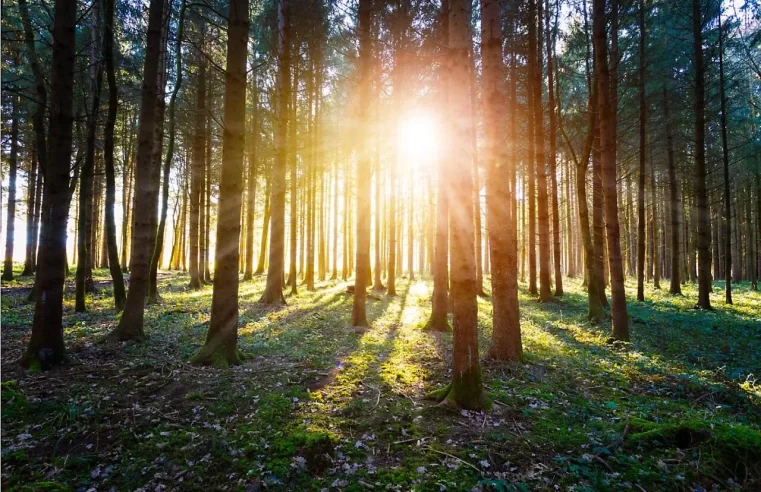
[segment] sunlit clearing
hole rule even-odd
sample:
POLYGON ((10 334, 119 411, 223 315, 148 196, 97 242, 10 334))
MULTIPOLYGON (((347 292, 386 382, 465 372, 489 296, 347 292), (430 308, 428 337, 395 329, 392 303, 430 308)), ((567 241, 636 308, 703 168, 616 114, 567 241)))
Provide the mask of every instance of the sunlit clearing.
POLYGON ((442 137, 438 119, 431 113, 423 111, 408 114, 402 118, 397 129, 397 140, 402 162, 412 165, 419 165, 431 161, 437 156, 442 137))

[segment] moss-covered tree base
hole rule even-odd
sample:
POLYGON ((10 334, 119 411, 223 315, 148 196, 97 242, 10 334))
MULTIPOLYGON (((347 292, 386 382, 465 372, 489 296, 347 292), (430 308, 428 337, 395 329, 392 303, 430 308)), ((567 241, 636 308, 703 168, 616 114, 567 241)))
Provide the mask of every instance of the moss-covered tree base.
POLYGON ((511 364, 519 364, 523 362, 523 356, 521 351, 508 347, 504 347, 493 344, 488 351, 486 357, 488 359, 494 361, 511 364))
POLYGON ((477 374, 467 374, 461 377, 455 377, 452 382, 441 388, 428 393, 427 398, 437 402, 443 406, 448 406, 454 408, 476 411, 486 410, 491 408, 491 402, 484 391, 481 382, 480 370, 476 370, 477 374))
POLYGON ((228 350, 218 344, 210 344, 206 343, 199 352, 199 353, 192 357, 189 362, 194 365, 203 366, 209 366, 220 369, 225 369, 234 366, 241 365, 245 359, 245 355, 238 349, 228 350))
POLYGON ((445 317, 439 319, 432 315, 422 329, 425 331, 434 332, 450 332, 453 330, 445 317))
POLYGON ((69 364, 71 360, 64 350, 55 351, 49 348, 42 348, 38 350, 27 349, 20 359, 18 360, 18 364, 30 372, 37 373, 49 370, 56 366, 69 364))

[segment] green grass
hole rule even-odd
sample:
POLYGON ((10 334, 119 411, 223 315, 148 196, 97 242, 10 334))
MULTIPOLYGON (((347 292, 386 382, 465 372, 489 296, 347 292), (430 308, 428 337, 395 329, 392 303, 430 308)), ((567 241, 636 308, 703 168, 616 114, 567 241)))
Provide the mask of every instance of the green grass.
MULTIPOLYGON (((623 346, 608 345, 609 323, 593 327, 583 321, 586 297, 577 280, 565 279, 567 294, 556 302, 539 304, 520 285, 521 317, 526 364, 513 366, 483 363, 484 379, 494 406, 488 413, 456 412, 430 404, 423 395, 448 381, 452 337, 422 331, 430 310, 431 281, 399 281, 398 296, 368 299, 369 330, 358 332, 348 326, 352 299, 343 282, 320 282, 317 292, 302 291, 279 310, 257 305, 264 278, 241 284, 239 346, 249 356, 243 366, 227 370, 193 367, 186 362, 202 346, 210 315, 211 287, 189 292, 187 275, 163 272, 160 280, 161 305, 146 308, 147 343, 104 345, 94 343, 117 323, 108 287, 88 297, 88 313, 74 314, 72 291, 65 298, 64 334, 73 364, 41 375, 24 372, 14 364, 28 341, 33 308, 21 295, 31 280, 22 278, 2 288, 2 485, 6 490, 149 489, 211 490, 226 484, 233 490, 264 486, 271 490, 472 490, 697 490, 761 489, 761 364, 761 295, 745 283, 735 284, 734 306, 724 306, 718 281, 712 296, 715 312, 695 311, 695 286, 685 285, 683 298, 647 288, 647 302, 634 303, 634 284, 627 284, 632 344, 623 346)), ((490 340, 490 299, 479 299, 480 351, 485 354, 490 340)), ((95 280, 108 280, 108 271, 98 269, 95 280)))

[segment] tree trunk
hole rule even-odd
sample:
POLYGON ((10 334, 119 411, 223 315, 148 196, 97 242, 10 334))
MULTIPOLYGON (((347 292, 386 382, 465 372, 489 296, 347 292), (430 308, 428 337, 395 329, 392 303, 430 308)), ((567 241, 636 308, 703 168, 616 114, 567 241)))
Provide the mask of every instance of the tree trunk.
MULTIPOLYGON (((491 282, 492 286, 493 320, 492 343, 489 353, 490 357, 501 361, 520 362, 522 358, 522 348, 516 278, 517 274, 515 257, 516 251, 512 244, 514 222, 510 209, 513 198, 510 173, 514 174, 513 157, 507 155, 503 142, 513 142, 512 138, 507 140, 505 120, 503 116, 508 108, 505 102, 504 84, 505 70, 502 53, 502 25, 500 13, 503 7, 500 0, 481 0, 481 46, 483 74, 484 123, 487 221, 490 225, 488 241, 492 260, 491 282)), ((510 152, 515 152, 515 146, 511 146, 510 152)), ((509 127, 514 131, 514 124, 509 127)))
POLYGON ((275 132, 275 160, 272 171, 271 208, 271 237, 269 252, 269 263, 265 290, 259 302, 267 304, 285 305, 285 300, 283 293, 285 230, 285 194, 286 190, 285 175, 287 163, 287 131, 288 127, 287 106, 290 96, 290 75, 291 71, 290 48, 290 0, 278 0, 278 51, 277 100, 276 112, 278 117, 275 132))
MULTIPOLYGON (((190 207, 189 236, 190 247, 189 256, 190 288, 196 290, 201 288, 203 271, 199 261, 199 237, 201 202, 205 156, 206 124, 206 74, 207 70, 204 55, 199 53, 198 58, 198 65, 196 95, 195 124, 192 150, 190 207)), ((199 31, 201 47, 205 41, 205 24, 204 20, 199 20, 199 31)), ((227 247, 229 243, 216 243, 223 244, 227 247)))
POLYGON ((550 189, 552 205, 552 220, 553 254, 555 285, 555 297, 564 295, 563 288, 561 266, 560 214, 558 199, 557 164, 557 144, 556 115, 554 85, 554 71, 553 56, 554 38, 550 23, 550 4, 547 0, 545 16, 546 30, 547 64, 549 119, 549 159, 550 189))
MULTIPOLYGON (((352 326, 361 327, 369 325, 366 314, 366 289, 369 283, 370 223, 371 178, 370 169, 369 146, 360 144, 358 151, 356 167, 356 194, 357 198, 356 231, 357 237, 355 287, 351 320, 352 326)), ((370 102, 371 66, 372 62, 370 33, 371 15, 371 0, 359 0, 359 20, 358 24, 359 38, 359 74, 358 105, 359 133, 364 143, 367 139, 367 133, 369 129, 368 106, 370 102)))
POLYGON ((534 99, 533 109, 534 113, 535 146, 537 194, 537 218, 539 245, 539 302, 548 302, 551 298, 549 213, 546 165, 544 143, 544 130, 542 92, 542 31, 541 27, 542 15, 542 0, 529 0, 530 23, 529 27, 530 45, 532 38, 536 37, 534 49, 536 59, 532 82, 534 89, 532 94, 534 99))
POLYGON ((288 129, 291 148, 287 152, 287 160, 290 172, 289 182, 290 186, 289 202, 290 206, 289 223, 289 243, 290 247, 289 262, 289 272, 286 283, 291 287, 290 295, 296 295, 298 282, 297 275, 298 227, 299 222, 298 205, 298 179, 297 170, 298 159, 297 152, 298 148, 297 133, 298 111, 298 94, 299 78, 298 61, 300 60, 297 47, 294 59, 291 98, 289 113, 290 124, 288 129))
POLYGON ((24 269, 21 276, 29 276, 33 275, 35 269, 34 260, 34 253, 33 246, 35 239, 34 217, 37 189, 36 191, 38 168, 38 162, 34 143, 31 144, 30 167, 27 179, 27 205, 26 228, 26 235, 25 254, 24 269))
MULTIPOLYGON (((252 279, 254 271, 253 266, 254 232, 256 198, 257 162, 257 147, 258 125, 257 121, 258 101, 254 98, 253 119, 253 127, 250 132, 250 137, 252 140, 252 144, 250 148, 247 184, 248 184, 247 193, 246 236, 245 259, 245 270, 243 280, 247 281, 252 279)), ((257 97, 256 86, 254 81, 254 96, 257 97)))
POLYGON ((471 2, 462 0, 451 0, 449 16, 449 50, 450 102, 449 107, 452 125, 451 169, 452 173, 452 205, 462 213, 452 214, 452 287, 454 302, 454 322, 452 383, 430 395, 440 401, 444 401, 451 405, 471 410, 483 410, 490 405, 484 392, 478 354, 477 303, 472 196, 473 190, 471 144, 468 137, 471 130, 469 110, 470 102, 468 91, 469 84, 468 47, 470 43, 471 2))
POLYGON ((96 137, 102 80, 102 66, 99 61, 101 54, 101 49, 99 33, 99 2, 94 2, 91 21, 91 37, 89 67, 90 74, 86 150, 85 161, 81 171, 79 187, 78 257, 76 275, 75 312, 86 312, 85 293, 93 290, 92 268, 97 245, 95 229, 97 229, 97 208, 93 205, 95 153, 96 137))
MULTIPOLYGON (((443 151, 439 154, 436 214, 436 224, 434 254, 432 306, 431 316, 425 328, 434 331, 450 331, 448 320, 448 297, 449 251, 448 247, 449 223, 449 194, 451 190, 449 163, 449 152, 448 139, 442 139, 443 151)), ((441 54, 448 60, 449 54, 448 46, 449 30, 449 0, 442 0, 440 13, 441 17, 441 27, 440 44, 441 54)), ((447 115, 445 109, 448 102, 449 87, 446 67, 443 63, 438 75, 441 93, 442 121, 447 122, 447 115)), ((445 131, 451 131, 447 126, 445 131)))
POLYGON ((529 294, 538 295, 537 285, 536 258, 536 171, 536 151, 537 147, 535 143, 536 133, 535 126, 539 124, 535 119, 536 112, 534 108, 536 101, 534 94, 535 88, 534 81, 537 69, 536 64, 536 0, 530 0, 527 10, 528 36, 528 80, 526 85, 527 111, 526 115, 528 139, 526 179, 528 183, 528 248, 529 294))
POLYGON ((156 146, 156 125, 164 123, 157 121, 158 98, 162 91, 159 86, 162 55, 162 25, 164 18, 165 0, 151 0, 149 10, 147 42, 139 125, 134 200, 133 204, 134 218, 132 239, 131 272, 130 284, 124 311, 116 328, 106 337, 115 340, 142 339, 146 337, 143 329, 144 307, 148 286, 150 262, 156 226, 155 200, 158 190, 158 184, 153 180, 156 146))
POLYGON ((615 340, 629 341, 628 319, 625 293, 624 276, 621 256, 616 183, 615 142, 616 138, 614 121, 615 117, 612 110, 612 97, 609 77, 605 23, 605 0, 594 0, 593 28, 595 71, 597 75, 598 101, 600 114, 601 162, 605 212, 605 221, 611 285, 611 310, 613 325, 612 335, 615 340))
MULTIPOLYGON (((724 186, 724 208, 725 220, 729 226, 731 214, 731 202, 730 189, 729 166, 728 144, 727 139, 727 101, 725 91, 723 34, 720 15, 719 18, 719 50, 720 96, 721 118, 720 122, 721 126, 722 155, 724 186)), ((731 271, 732 262, 731 249, 731 228, 726 231, 725 242, 726 252, 724 264, 725 271, 731 271)), ((725 277, 725 303, 732 304, 732 295, 731 276, 725 277)))
POLYGON ((703 23, 701 13, 702 9, 700 0, 692 0, 694 64, 695 76, 695 191, 697 202, 697 240, 698 262, 698 307, 705 309, 711 309, 709 293, 711 289, 710 224, 708 213, 708 198, 706 184, 705 127, 705 73, 703 55, 703 39, 702 35, 703 23))
POLYGON ((226 76, 224 103, 224 129, 222 167, 221 171, 216 244, 229 246, 215 248, 215 270, 211 314, 206 342, 199 353, 191 360, 197 364, 224 367, 241 363, 241 355, 237 348, 238 310, 238 283, 239 243, 241 216, 243 166, 245 149, 246 66, 249 25, 249 0, 231 0, 229 6, 226 76))
POLYGON ((9 281, 13 280, 13 257, 15 225, 16 195, 16 187, 18 152, 19 116, 19 101, 18 96, 12 96, 12 114, 10 143, 9 170, 8 205, 6 223, 6 238, 5 251, 2 280, 9 281))
POLYGON ((639 103, 639 164, 638 197, 637 205, 638 211, 637 274, 637 300, 641 302, 645 300, 644 294, 645 244, 645 229, 646 225, 645 204, 646 162, 646 94, 645 90, 646 70, 646 61, 645 57, 646 45, 645 14, 645 0, 639 0, 639 29, 640 33, 639 48, 639 74, 638 81, 639 103))
POLYGON ((254 275, 260 275, 264 273, 265 259, 265 255, 267 251, 268 236, 270 227, 271 213, 270 201, 271 195, 271 182, 272 166, 269 167, 266 172, 266 180, 264 196, 265 196, 264 213, 261 239, 260 244, 260 250, 258 262, 254 275))
POLYGON ((126 301, 126 295, 124 281, 119 259, 119 254, 117 245, 116 228, 114 210, 116 198, 115 168, 114 155, 114 130, 116 122, 118 106, 118 88, 116 84, 114 52, 114 24, 115 0, 106 0, 104 4, 104 16, 105 34, 103 44, 106 71, 109 88, 109 106, 104 131, 104 154, 106 181, 105 218, 105 229, 108 251, 108 262, 113 284, 114 299, 116 311, 121 311, 126 301))
POLYGON ((67 361, 64 344, 62 320, 64 279, 66 264, 66 230, 70 200, 69 186, 72 145, 74 63, 76 45, 75 40, 77 12, 76 0, 56 0, 54 12, 53 48, 51 84, 49 149, 52 159, 41 166, 45 174, 42 213, 42 226, 39 256, 39 271, 35 281, 35 310, 29 344, 19 363, 29 369, 42 370, 67 361))

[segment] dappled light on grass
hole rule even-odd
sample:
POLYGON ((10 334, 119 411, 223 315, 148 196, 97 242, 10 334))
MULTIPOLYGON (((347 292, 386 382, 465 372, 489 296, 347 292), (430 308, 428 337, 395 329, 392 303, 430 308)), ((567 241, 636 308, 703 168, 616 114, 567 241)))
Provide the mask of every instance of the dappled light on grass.
MULTIPOLYGON (((586 299, 578 280, 565 279, 566 295, 556 302, 538 303, 520 286, 521 323, 526 361, 520 365, 483 364, 484 381, 494 405, 489 413, 454 412, 434 405, 423 397, 449 380, 452 333, 430 333, 422 330, 430 312, 431 281, 399 279, 395 298, 378 293, 368 298, 369 329, 358 331, 349 325, 352 296, 346 293, 347 282, 326 281, 287 299, 289 305, 275 308, 256 303, 264 286, 263 276, 240 284, 239 348, 249 356, 242 366, 227 371, 189 366, 187 361, 203 343, 209 319, 212 288, 190 291, 186 274, 166 275, 158 281, 163 303, 146 307, 147 342, 108 347, 93 343, 116 323, 108 288, 88 298, 93 309, 80 315, 67 310, 65 335, 73 361, 80 364, 45 374, 58 389, 55 395, 39 393, 43 387, 18 371, 13 362, 26 342, 31 309, 12 294, 2 300, 14 310, 3 312, 3 374, 19 380, 18 386, 3 388, 4 417, 4 449, 16 446, 27 454, 4 454, 4 461, 25 484, 42 480, 56 466, 55 480, 93 484, 92 470, 112 466, 116 472, 98 477, 97 483, 122 489, 177 483, 159 477, 182 474, 184 486, 203 487, 210 480, 236 474, 235 485, 243 488, 254 479, 273 489, 305 490, 345 482, 412 490, 425 477, 455 490, 471 488, 484 480, 520 484, 530 491, 575 485, 619 490, 636 483, 647 490, 676 490, 708 473, 725 481, 735 473, 730 457, 753 472, 751 456, 761 447, 759 393, 754 377, 760 370, 757 295, 740 283, 733 307, 720 306, 712 313, 695 310, 692 286, 685 286, 685 298, 650 291, 648 303, 631 303, 632 344, 609 345, 609 323, 594 326, 585 321, 586 299), (704 444, 677 445, 683 428, 707 437, 704 444), (103 441, 119 447, 119 453, 109 452, 103 441)), ((479 345, 484 354, 491 340, 491 299, 479 298, 479 345)), ((108 273, 97 270, 96 281, 108 273)))

